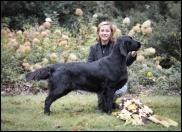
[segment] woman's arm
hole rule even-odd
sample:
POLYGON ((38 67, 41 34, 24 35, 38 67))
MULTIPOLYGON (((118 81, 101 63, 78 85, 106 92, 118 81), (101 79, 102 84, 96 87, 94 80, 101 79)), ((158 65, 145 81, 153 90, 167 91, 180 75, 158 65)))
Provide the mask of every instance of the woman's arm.
POLYGON ((87 62, 91 62, 95 61, 95 56, 94 58, 95 51, 93 45, 92 47, 91 45, 90 50, 88 57, 87 62))

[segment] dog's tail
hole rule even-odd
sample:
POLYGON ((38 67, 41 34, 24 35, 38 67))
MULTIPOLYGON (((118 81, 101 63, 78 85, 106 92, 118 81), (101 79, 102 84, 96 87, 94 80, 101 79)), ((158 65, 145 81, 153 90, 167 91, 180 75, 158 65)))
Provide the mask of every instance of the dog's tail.
POLYGON ((60 64, 58 64, 56 65, 48 66, 46 67, 35 70, 36 71, 26 73, 25 77, 27 81, 35 80, 39 81, 40 80, 45 80, 51 77, 52 73, 59 67, 60 67, 60 64))

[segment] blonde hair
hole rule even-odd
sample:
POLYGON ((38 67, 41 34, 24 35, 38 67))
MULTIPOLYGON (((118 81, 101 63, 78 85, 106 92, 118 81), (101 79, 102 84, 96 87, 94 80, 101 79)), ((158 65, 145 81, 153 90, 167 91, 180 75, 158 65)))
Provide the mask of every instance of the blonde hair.
POLYGON ((96 40, 97 42, 101 42, 101 40, 99 36, 100 27, 104 25, 109 25, 111 30, 111 34, 109 40, 109 41, 114 42, 115 41, 114 32, 113 26, 111 22, 105 21, 104 21, 100 23, 97 28, 97 33, 96 40))

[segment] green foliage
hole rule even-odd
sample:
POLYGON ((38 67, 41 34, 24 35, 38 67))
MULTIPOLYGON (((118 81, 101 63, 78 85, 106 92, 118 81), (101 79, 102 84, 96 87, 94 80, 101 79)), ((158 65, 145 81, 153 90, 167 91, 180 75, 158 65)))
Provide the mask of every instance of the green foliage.
MULTIPOLYGON (((3 29, 1 30, 2 66, 2 74, 1 79, 3 85, 10 83, 22 83, 26 80, 21 77, 27 72, 32 71, 38 68, 57 63, 62 63, 76 61, 86 61, 90 49, 90 45, 95 44, 96 30, 92 27, 97 25, 97 23, 102 19, 91 17, 88 22, 85 18, 84 20, 84 15, 76 15, 74 12, 75 19, 74 23, 70 24, 70 28, 63 27, 58 23, 59 12, 53 11, 45 16, 52 18, 53 22, 49 22, 51 26, 41 31, 36 25, 29 23, 23 23, 23 29, 29 34, 25 37, 25 32, 22 34, 17 31, 11 31, 3 29), (25 51, 25 45, 28 43, 29 50, 25 51), (18 43, 16 47, 15 44, 12 40, 18 43)), ((167 22, 166 24, 163 17, 158 21, 150 21, 152 30, 151 34, 146 34, 142 31, 131 34, 130 33, 134 26, 140 25, 148 20, 147 13, 133 10, 127 13, 129 14, 130 23, 126 24, 123 23, 124 17, 120 16, 112 21, 121 32, 116 32, 116 37, 129 34, 136 40, 140 41, 142 44, 142 48, 138 51, 138 55, 142 55, 145 57, 145 61, 140 62, 138 61, 134 62, 132 66, 129 67, 129 79, 131 83, 133 93, 139 92, 138 87, 144 87, 147 89, 152 89, 154 93, 169 94, 173 91, 180 93, 181 83, 178 79, 181 79, 181 70, 180 68, 181 64, 178 56, 181 56, 179 45, 181 39, 180 35, 181 31, 177 28, 181 25, 176 21, 180 18, 171 19, 172 13, 176 12, 180 9, 178 4, 168 4, 172 6, 168 8, 172 9, 169 14, 166 14, 167 22), (157 69, 155 57, 159 56, 163 57, 159 64, 161 65, 163 69, 157 69), (151 47, 155 49, 155 53, 151 55, 148 55, 147 48, 151 47), (153 72, 151 77, 146 76, 148 72, 153 72), (166 58, 170 60, 166 62, 166 58), (166 68, 167 62, 169 66, 166 68)), ((46 88, 37 82, 34 87, 46 88)), ((156 7, 155 3, 151 4, 151 8, 156 7)), ((155 8, 159 13, 159 8, 155 8)), ((63 6, 67 6, 65 2, 63 6)), ((38 26, 43 26, 43 23, 38 26)), ((52 5, 54 5, 53 1, 52 5)))
POLYGON ((181 65, 180 62, 175 62, 175 65, 168 69, 160 69, 156 68, 154 59, 152 58, 150 58, 145 61, 141 63, 142 62, 134 62, 128 69, 129 74, 130 92, 134 93, 138 93, 141 92, 139 88, 144 87, 145 90, 152 90, 154 94, 157 94, 162 95, 160 94, 166 95, 167 93, 167 95, 179 93, 181 90, 181 67, 180 69, 181 65), (147 73, 150 72, 153 74, 151 76, 147 76, 147 73))
POLYGON ((9 25, 10 21, 10 18, 6 17, 2 19, 1 22, 1 29, 7 29, 9 25))
POLYGON ((161 17, 159 17, 158 21, 154 21, 153 24, 154 28, 153 33, 153 35, 150 40, 148 46, 151 46, 157 49, 157 54, 161 54, 165 53, 168 58, 168 56, 172 56, 174 57, 178 60, 181 61, 181 13, 178 12, 181 12, 181 3, 177 3, 177 4, 170 2, 168 2, 168 7, 169 11, 168 12, 165 16, 161 17))
POLYGON ((21 73, 22 73, 22 68, 20 62, 21 64, 21 60, 15 57, 14 54, 15 50, 12 48, 7 48, 5 45, 5 44, 7 41, 5 38, 1 37, 1 56, 2 54, 1 61, 1 66, 2 70, 1 75, 1 84, 5 84, 16 83, 16 80, 17 82, 19 78, 21 73))

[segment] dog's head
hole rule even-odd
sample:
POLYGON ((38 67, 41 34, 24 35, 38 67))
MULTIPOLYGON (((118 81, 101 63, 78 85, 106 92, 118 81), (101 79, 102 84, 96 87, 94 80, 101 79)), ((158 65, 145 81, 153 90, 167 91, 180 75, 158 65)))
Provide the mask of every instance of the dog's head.
POLYGON ((120 50, 121 54, 124 54, 122 55, 127 56, 128 52, 133 51, 138 51, 140 49, 141 45, 141 43, 137 41, 133 40, 133 38, 129 36, 121 36, 119 37, 118 37, 116 42, 119 43, 120 50))

